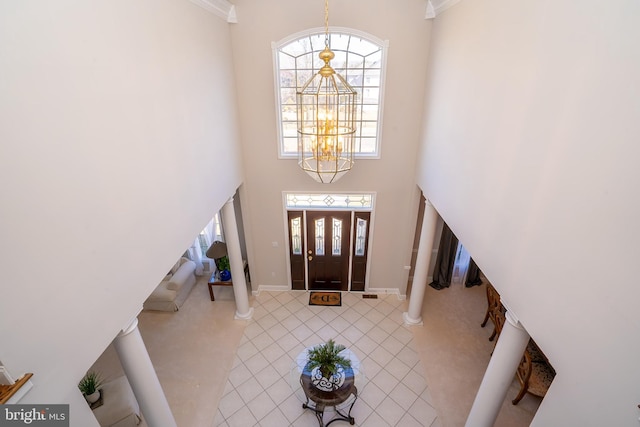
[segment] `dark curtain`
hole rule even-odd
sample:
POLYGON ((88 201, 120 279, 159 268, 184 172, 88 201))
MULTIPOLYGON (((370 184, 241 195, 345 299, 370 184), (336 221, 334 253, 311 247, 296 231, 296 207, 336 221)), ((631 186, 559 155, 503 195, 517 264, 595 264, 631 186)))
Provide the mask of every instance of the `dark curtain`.
POLYGON ((450 286, 458 243, 458 240, 445 222, 443 229, 433 274, 433 281, 428 285, 438 290, 446 288, 450 286))
POLYGON ((479 268, 471 257, 467 271, 467 275, 465 283, 465 287, 471 287, 480 285, 483 283, 480 274, 480 270, 479 268))

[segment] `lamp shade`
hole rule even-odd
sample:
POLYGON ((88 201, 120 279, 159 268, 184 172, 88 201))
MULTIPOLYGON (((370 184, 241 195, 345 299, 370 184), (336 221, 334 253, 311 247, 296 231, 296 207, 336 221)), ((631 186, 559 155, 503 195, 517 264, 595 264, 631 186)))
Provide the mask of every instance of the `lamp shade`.
POLYGON ((225 243, 221 241, 214 241, 210 247, 207 250, 205 254, 208 258, 215 259, 219 259, 228 254, 227 247, 225 243))

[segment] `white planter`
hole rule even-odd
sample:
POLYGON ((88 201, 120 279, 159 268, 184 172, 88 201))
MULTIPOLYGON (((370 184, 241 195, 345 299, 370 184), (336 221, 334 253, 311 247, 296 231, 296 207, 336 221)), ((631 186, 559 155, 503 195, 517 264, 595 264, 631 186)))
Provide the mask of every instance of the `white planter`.
POLYGON ((88 403, 92 404, 99 400, 100 396, 100 392, 99 390, 89 395, 85 395, 85 399, 86 399, 88 403))

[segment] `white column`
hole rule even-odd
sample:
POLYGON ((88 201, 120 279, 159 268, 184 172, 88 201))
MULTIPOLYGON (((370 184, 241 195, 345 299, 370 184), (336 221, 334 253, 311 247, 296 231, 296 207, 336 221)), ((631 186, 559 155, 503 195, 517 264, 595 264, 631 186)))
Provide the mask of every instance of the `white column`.
POLYGON ((501 332, 479 389, 464 427, 490 427, 494 425, 509 388, 513 381, 516 370, 522 358, 530 337, 517 319, 507 310, 506 321, 501 332))
POLYGON ((116 337, 114 344, 125 373, 140 407, 145 420, 149 427, 177 427, 176 423, 157 376, 154 368, 139 331, 137 318, 116 337))
POLYGON ((403 320, 406 325, 423 325, 421 314, 425 291, 427 286, 428 272, 432 253, 438 214, 429 201, 426 199, 424 214, 422 224, 415 269, 413 277, 412 287, 410 296, 408 312, 403 313, 403 320))
POLYGON ((251 320, 253 313, 253 307, 249 307, 249 302, 246 282, 244 272, 244 266, 241 252, 239 236, 233 202, 233 197, 225 203, 222 209, 222 220, 226 245, 230 264, 235 300, 237 309, 234 318, 242 320, 251 320))

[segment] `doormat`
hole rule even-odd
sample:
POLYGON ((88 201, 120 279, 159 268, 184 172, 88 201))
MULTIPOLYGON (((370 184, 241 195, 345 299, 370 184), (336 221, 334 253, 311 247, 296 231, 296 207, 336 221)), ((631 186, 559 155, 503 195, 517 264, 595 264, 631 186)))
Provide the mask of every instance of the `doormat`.
POLYGON ((324 306, 341 306, 341 292, 322 292, 312 291, 310 294, 309 305, 324 306))

